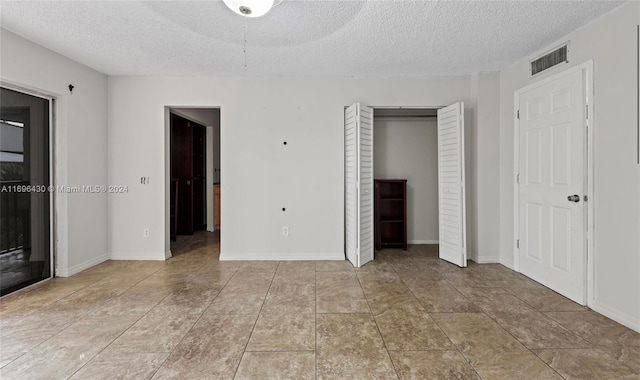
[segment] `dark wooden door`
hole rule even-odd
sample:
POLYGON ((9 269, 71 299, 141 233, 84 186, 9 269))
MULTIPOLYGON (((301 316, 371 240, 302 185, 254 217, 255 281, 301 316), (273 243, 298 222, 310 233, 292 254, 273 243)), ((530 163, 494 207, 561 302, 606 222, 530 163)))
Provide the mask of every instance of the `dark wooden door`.
POLYGON ((206 127, 199 125, 194 125, 193 130, 193 217, 193 226, 195 230, 204 230, 206 227, 206 183, 205 179, 206 155, 206 127))
POLYGON ((175 216, 176 220, 176 235, 189 235, 193 234, 194 227, 193 222, 193 141, 193 123, 177 115, 171 114, 170 122, 171 136, 171 178, 177 181, 177 208, 175 216))

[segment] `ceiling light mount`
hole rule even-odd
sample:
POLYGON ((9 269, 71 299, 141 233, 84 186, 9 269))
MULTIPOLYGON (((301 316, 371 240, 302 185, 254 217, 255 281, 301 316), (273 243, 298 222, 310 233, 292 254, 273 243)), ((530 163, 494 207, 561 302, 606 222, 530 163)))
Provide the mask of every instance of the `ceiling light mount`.
POLYGON ((265 15, 270 9, 274 7, 274 0, 223 0, 226 6, 234 12, 242 16, 254 18, 255 17, 259 17, 265 15))

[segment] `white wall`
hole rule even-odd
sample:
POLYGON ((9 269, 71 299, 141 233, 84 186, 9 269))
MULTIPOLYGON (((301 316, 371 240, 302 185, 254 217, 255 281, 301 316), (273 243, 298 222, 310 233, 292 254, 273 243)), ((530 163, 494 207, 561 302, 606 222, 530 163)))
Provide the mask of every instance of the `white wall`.
MULTIPOLYGON (((55 183, 61 186, 107 185, 107 80, 106 76, 78 63, 0 28, 0 43, 2 50, 0 57, 0 79, 3 83, 37 91, 55 98, 54 142, 55 146, 55 183), (71 96, 68 87, 69 83, 75 86, 71 96)), ((56 216, 56 226, 57 276, 69 276, 107 259, 107 194, 55 194, 56 216)))
POLYGON ((109 221, 109 250, 115 257, 163 259, 168 239, 165 235, 165 216, 166 212, 164 179, 166 174, 165 148, 165 106, 221 107, 221 157, 223 190, 222 195, 222 259, 343 259, 344 251, 343 108, 356 101, 375 106, 439 106, 469 100, 469 76, 422 79, 241 78, 109 77, 109 184, 130 184, 131 191, 123 196, 110 196, 109 221), (151 176, 150 186, 139 186, 139 176, 151 176), (282 225, 290 226, 290 237, 281 237, 282 225), (141 234, 144 227, 150 228, 151 236, 145 239, 141 234))
POLYGON ((496 263, 500 261, 500 143, 500 74, 496 72, 484 72, 474 75, 476 97, 477 101, 474 115, 476 126, 474 139, 475 155, 471 165, 475 168, 476 175, 472 187, 475 191, 476 214, 475 219, 477 242, 476 255, 473 260, 480 263, 496 263))
MULTIPOLYGON (((640 2, 628 2, 548 47, 570 40, 569 63, 564 69, 593 59, 595 67, 594 132, 595 189, 590 198, 595 208, 595 250, 594 254, 595 276, 595 310, 639 331, 640 325, 640 242, 637 238, 640 231, 640 173, 636 159, 637 149, 637 109, 636 27, 640 21, 640 2)), ((514 91, 536 81, 529 78, 527 59, 502 71, 500 75, 500 125, 500 199, 501 261, 508 266, 513 266, 513 160, 514 154, 513 113, 514 91)), ((551 74, 559 70, 549 70, 551 74)))
POLYGON ((435 117, 428 118, 410 117, 381 117, 374 119, 374 174, 376 179, 407 179, 407 238, 410 244, 438 244, 438 184, 437 125, 435 117))
POLYGON ((216 108, 212 108, 176 107, 171 107, 171 111, 178 115, 195 122, 200 124, 204 126, 219 126, 220 110, 216 108))

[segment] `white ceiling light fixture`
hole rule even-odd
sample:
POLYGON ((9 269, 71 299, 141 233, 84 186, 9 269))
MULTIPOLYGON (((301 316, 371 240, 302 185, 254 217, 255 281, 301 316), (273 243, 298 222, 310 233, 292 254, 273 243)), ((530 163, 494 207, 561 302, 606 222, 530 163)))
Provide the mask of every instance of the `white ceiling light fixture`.
POLYGON ((265 15, 274 5, 274 0, 223 0, 226 5, 234 12, 240 15, 247 17, 259 17, 265 15))

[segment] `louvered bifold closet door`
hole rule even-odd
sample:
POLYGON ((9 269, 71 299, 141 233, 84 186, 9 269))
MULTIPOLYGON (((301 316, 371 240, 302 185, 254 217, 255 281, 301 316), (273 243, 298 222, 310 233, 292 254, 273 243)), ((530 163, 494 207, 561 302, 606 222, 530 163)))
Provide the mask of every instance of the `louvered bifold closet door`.
POLYGON ((466 247, 466 234, 465 185, 464 180, 465 176, 464 159, 464 106, 461 102, 438 110, 437 118, 438 138, 438 170, 439 192, 439 250, 440 258, 462 267, 466 267, 467 256, 466 247))
POLYGON ((359 259, 358 266, 361 266, 372 260, 374 255, 374 193, 373 189, 374 183, 373 158, 373 110, 369 107, 360 105, 358 114, 360 155, 359 159, 360 195, 360 240, 359 259))
POLYGON ((347 258, 354 266, 358 266, 358 193, 357 189, 358 171, 358 162, 357 111, 358 105, 354 104, 345 109, 345 119, 344 123, 345 137, 345 251, 347 258))

